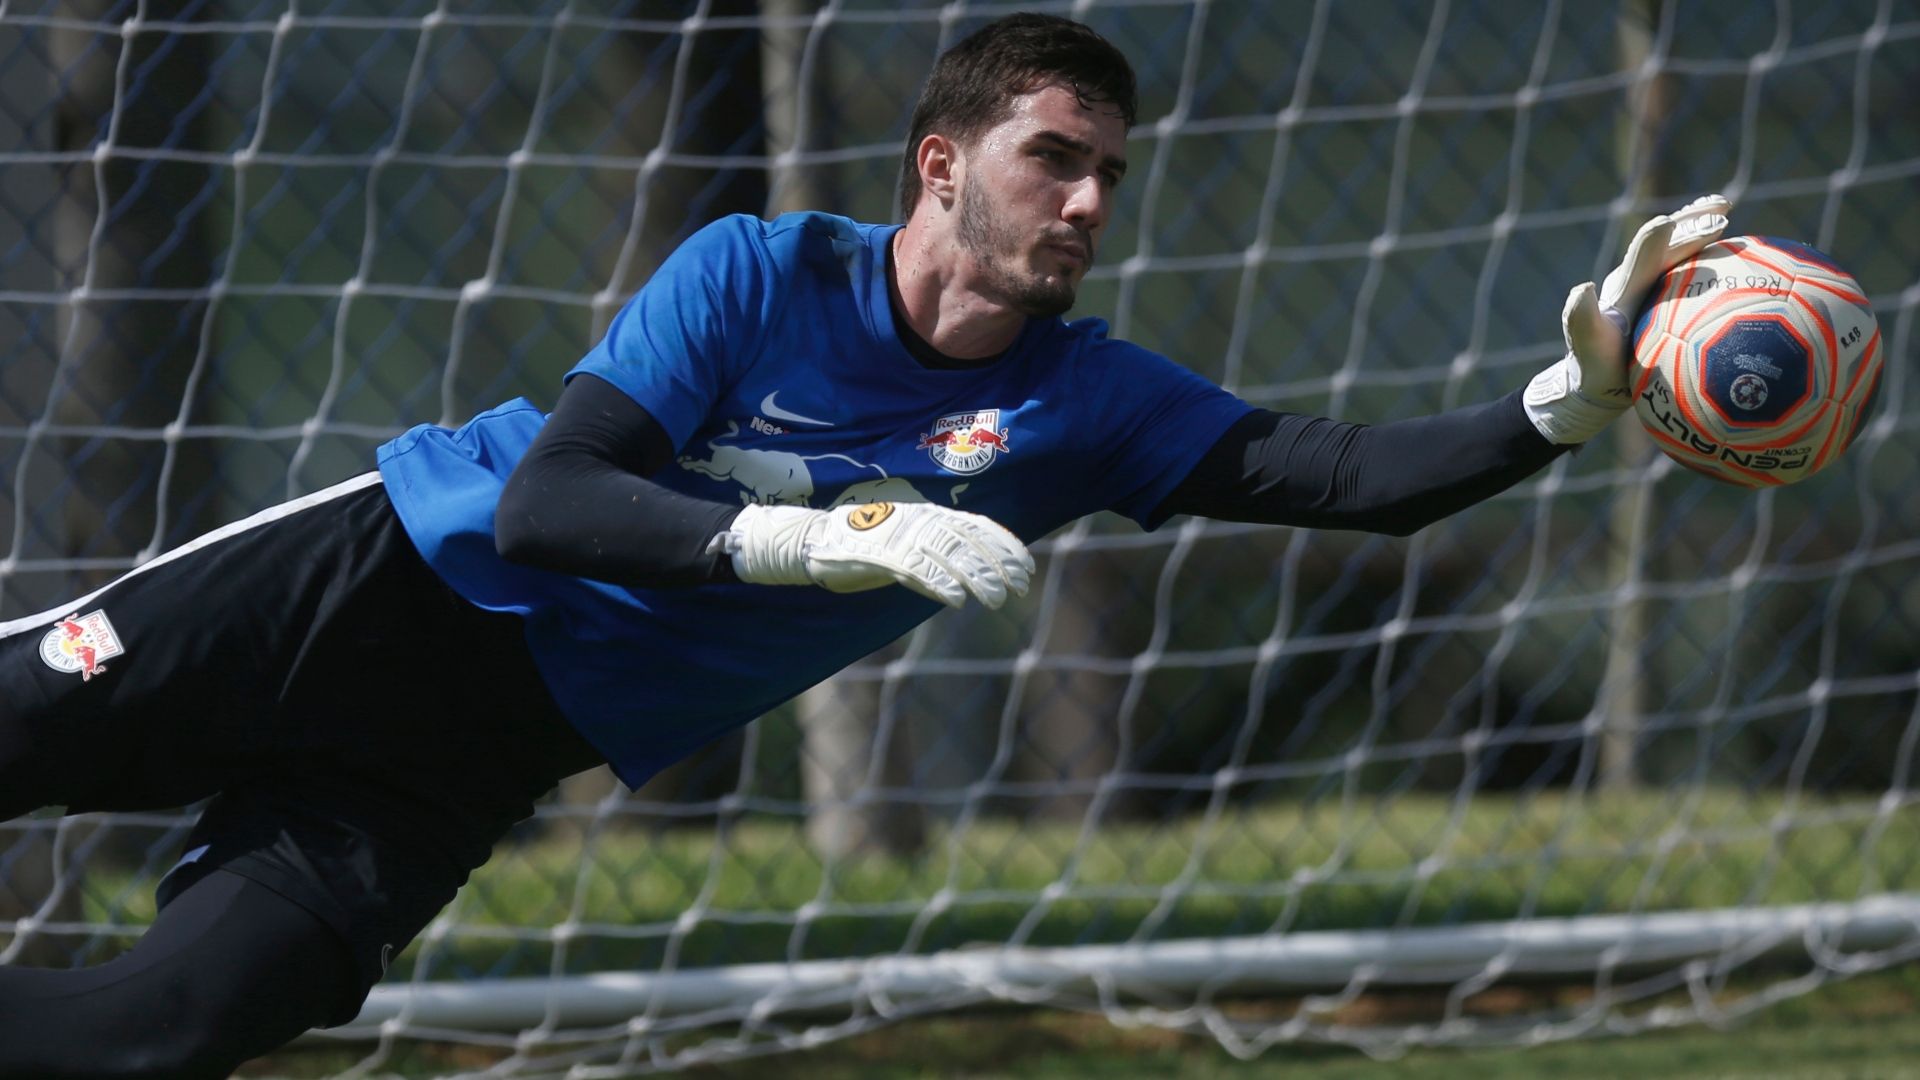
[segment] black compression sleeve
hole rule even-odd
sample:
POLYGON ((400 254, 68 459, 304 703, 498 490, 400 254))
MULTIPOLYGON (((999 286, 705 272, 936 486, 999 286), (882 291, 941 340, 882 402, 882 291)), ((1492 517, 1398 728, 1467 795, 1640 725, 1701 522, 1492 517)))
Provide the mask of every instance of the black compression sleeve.
POLYGON ((1189 513, 1218 519, 1369 531, 1402 536, 1497 493, 1538 470, 1568 448, 1546 441, 1528 420, 1517 392, 1497 400, 1429 416, 1372 426, 1266 411, 1253 412, 1229 429, 1162 504, 1161 513, 1189 513))
POLYGON ((730 558, 705 551, 712 538, 729 527, 742 508, 681 495, 644 478, 669 464, 674 452, 667 431, 640 405, 608 382, 583 372, 569 381, 548 421, 506 483, 495 516, 496 548, 507 561, 625 586, 680 587, 734 579, 730 558))

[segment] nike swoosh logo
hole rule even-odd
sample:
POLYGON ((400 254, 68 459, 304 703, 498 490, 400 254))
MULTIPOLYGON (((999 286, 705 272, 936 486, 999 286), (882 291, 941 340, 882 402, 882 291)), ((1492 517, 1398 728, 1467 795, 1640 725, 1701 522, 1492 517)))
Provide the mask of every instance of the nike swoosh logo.
POLYGON ((828 427, 834 426, 832 422, 810 418, 787 411, 778 407, 775 402, 778 391, 768 393, 760 405, 760 411, 770 418, 795 423, 800 423, 828 427))

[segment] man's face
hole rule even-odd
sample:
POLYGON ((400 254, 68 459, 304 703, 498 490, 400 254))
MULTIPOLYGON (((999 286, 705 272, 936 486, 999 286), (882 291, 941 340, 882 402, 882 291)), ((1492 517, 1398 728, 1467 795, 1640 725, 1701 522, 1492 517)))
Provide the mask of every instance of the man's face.
POLYGON ((1115 189, 1125 171, 1125 123, 1110 105, 1082 106, 1069 88, 1048 86, 1015 99, 1012 115, 963 150, 964 169, 958 188, 957 238, 978 269, 987 294, 1030 316, 1056 316, 1072 308, 1078 285, 1092 265, 1098 241, 1111 212, 1115 189))

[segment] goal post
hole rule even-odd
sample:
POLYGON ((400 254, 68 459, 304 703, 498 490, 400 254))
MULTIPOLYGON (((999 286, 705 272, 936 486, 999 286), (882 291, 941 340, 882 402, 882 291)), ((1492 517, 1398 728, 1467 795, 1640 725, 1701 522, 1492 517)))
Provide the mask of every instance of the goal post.
MULTIPOLYGON (((1176 995, 1200 998, 1266 993, 1339 995, 1359 987, 1451 987, 1475 980, 1587 977, 1596 971, 1657 974, 1651 982, 1555 1020, 1565 1037, 1621 1020, 1611 1007, 1712 981, 1717 963, 1736 951, 1743 961, 1783 957, 1881 965, 1920 957, 1920 901, 1911 896, 1881 896, 1850 903, 1481 923, 1446 928, 1340 931, 1060 948, 1017 947, 855 959, 746 964, 679 972, 611 972, 560 979, 500 979, 476 992, 472 984, 438 982, 377 991, 354 1024, 323 1034, 326 1039, 366 1039, 391 1026, 499 1031, 626 1026, 633 1017, 652 1014, 661 1026, 711 1027, 718 1015, 738 1020, 842 1010, 879 1002, 900 1015, 1009 1003, 1109 1008, 1165 1022, 1182 1010, 1133 1003, 1176 995)), ((1345 1039, 1363 1043, 1504 1041, 1525 1035, 1537 1018, 1465 1016, 1456 1009, 1445 1034, 1350 1030, 1345 1039)), ((1774 994, 1721 1004, 1732 1016, 1771 1004, 1774 994)), ((1641 1026, 1667 1026, 1700 1018, 1671 1011, 1641 1026)), ((1333 1008, 1323 1008, 1316 1027, 1333 1027, 1333 1008)), ((1236 1023, 1236 1034, 1253 1035, 1262 1027, 1236 1023)))
MULTIPOLYGON (((1920 11, 1908 0, 1499 3, 1494 0, 1038 0, 1023 4, 864 0, 16 0, 0 7, 0 619, 44 609, 208 528, 369 468, 374 446, 418 421, 454 423, 517 393, 543 404, 668 250, 717 215, 813 208, 890 221, 908 110, 935 55, 992 16, 1032 8, 1088 20, 1134 60, 1142 97, 1119 208, 1078 308, 1263 407, 1372 423, 1502 396, 1558 355, 1565 290, 1608 269, 1641 219, 1712 190, 1735 198, 1734 230, 1803 238, 1845 264, 1873 301, 1889 358, 1876 412, 1842 461, 1806 484, 1754 494, 1713 485, 1618 432, 1488 501, 1404 539, 1178 519, 1151 533, 1102 515, 1041 540, 1033 593, 1001 611, 952 611, 631 794, 601 774, 562 786, 400 958, 354 1025, 310 1038, 364 1044, 368 1070, 410 1041, 471 1043, 499 1075, 614 1076, 821 1044, 910 1016, 989 1003, 1072 1009, 1208 1035, 1242 1056, 1305 1039, 1386 1054, 1428 1043, 1531 1042, 1735 1018, 1834 980, 1911 960, 1920 944, 1920 817, 1912 768, 1920 741, 1920 414, 1914 400, 1920 11), (1397 986, 1427 991, 1417 1017, 1368 1012, 1366 995, 1397 986), (1556 992, 1499 996, 1493 988, 1551 978, 1556 992)), ((136 940, 192 811, 0 821, 0 963, 97 964, 136 940)))

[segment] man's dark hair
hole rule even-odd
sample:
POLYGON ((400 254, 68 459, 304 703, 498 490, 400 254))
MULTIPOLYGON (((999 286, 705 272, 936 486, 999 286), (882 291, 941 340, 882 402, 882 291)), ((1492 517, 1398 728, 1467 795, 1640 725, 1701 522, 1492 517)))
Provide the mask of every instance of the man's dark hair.
POLYGON ((1135 122, 1137 106, 1134 74, 1123 53, 1089 27, 1063 17, 1020 12, 991 22, 950 48, 936 62, 914 111, 898 190, 902 219, 910 216, 923 189, 916 166, 917 148, 928 134, 938 132, 965 146, 1010 116, 1015 97, 1055 84, 1071 89, 1082 105, 1105 104, 1115 106, 1129 129, 1135 122))

